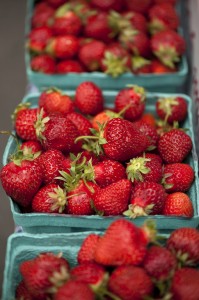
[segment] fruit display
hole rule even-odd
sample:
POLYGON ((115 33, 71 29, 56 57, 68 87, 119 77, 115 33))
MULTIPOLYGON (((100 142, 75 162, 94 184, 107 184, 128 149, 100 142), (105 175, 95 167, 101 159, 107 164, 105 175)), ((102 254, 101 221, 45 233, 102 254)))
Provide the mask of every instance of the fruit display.
POLYGON ((186 227, 179 228, 167 235, 158 233, 154 222, 147 222, 138 227, 124 219, 118 219, 109 225, 104 232, 90 232, 67 234, 56 234, 35 236, 26 234, 14 234, 10 237, 7 255, 3 296, 2 300, 10 299, 28 299, 32 300, 49 299, 63 300, 72 299, 83 299, 87 300, 102 299, 124 300, 159 299, 183 300, 187 299, 198 300, 199 274, 198 268, 199 262, 199 233, 197 229, 186 227))
MULTIPOLYGON (((135 83, 139 84, 140 76, 144 75, 145 80, 149 80, 150 76, 165 79, 164 83, 169 83, 169 76, 174 76, 176 88, 184 82, 187 69, 185 58, 186 43, 180 28, 180 20, 179 13, 176 8, 176 3, 159 3, 153 0, 148 1, 147 6, 143 9, 141 3, 129 4, 129 1, 86 1, 82 0, 70 1, 59 1, 55 4, 46 0, 35 2, 31 0, 29 4, 30 8, 26 32, 26 51, 27 73, 31 82, 39 87, 56 85, 62 88, 66 85, 74 89, 74 81, 81 82, 87 80, 92 80, 99 84, 104 83, 104 88, 111 89, 117 88, 116 79, 123 79, 123 84, 130 79, 135 83), (108 78, 110 86, 105 82, 108 78)), ((147 88, 151 88, 151 83, 145 82, 147 88)), ((158 84, 164 90, 165 86, 163 82, 158 84)))
POLYGON ((14 127, 16 134, 16 138, 11 138, 6 151, 5 164, 0 173, 1 183, 6 193, 12 200, 12 211, 16 224, 23 226, 25 231, 38 230, 39 225, 42 232, 53 230, 64 231, 68 227, 105 229, 116 217, 121 216, 137 224, 149 217, 157 219, 157 227, 163 229, 173 229, 187 221, 193 228, 198 225, 198 215, 197 206, 198 186, 197 163, 194 159, 195 148, 190 111, 191 103, 187 96, 147 94, 143 87, 130 85, 119 91, 111 92, 105 92, 98 86, 92 82, 82 82, 73 92, 62 91, 55 88, 48 89, 34 96, 30 96, 15 110, 14 119, 14 127), (184 128, 191 128, 187 132, 184 128), (170 218, 169 225, 166 218, 170 218))

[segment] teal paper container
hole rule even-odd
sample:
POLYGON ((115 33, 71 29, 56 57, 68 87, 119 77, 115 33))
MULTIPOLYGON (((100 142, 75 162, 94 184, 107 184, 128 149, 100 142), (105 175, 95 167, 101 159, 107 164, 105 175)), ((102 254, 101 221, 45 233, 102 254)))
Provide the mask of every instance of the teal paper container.
MULTIPOLYGON (((85 81, 91 81, 95 83, 105 90, 118 90, 122 88, 127 84, 134 84, 139 85, 145 87, 148 91, 157 92, 185 92, 186 89, 185 84, 187 79, 188 73, 188 66, 187 59, 185 55, 183 56, 179 65, 179 69, 176 73, 160 74, 159 75, 153 74, 145 74, 135 75, 131 73, 127 73, 120 76, 116 78, 114 78, 101 72, 93 72, 75 73, 71 73, 60 75, 59 74, 51 75, 35 72, 31 70, 30 65, 30 56, 28 51, 26 48, 25 55, 26 71, 29 82, 34 85, 39 89, 55 86, 62 89, 74 89, 81 83, 85 81)), ((27 37, 29 32, 31 28, 31 18, 34 5, 34 0, 27 0, 27 8, 26 23, 25 32, 27 37)), ((179 12, 180 14, 180 8, 177 8, 179 12)))
MULTIPOLYGON (((10 199, 11 209, 14 221, 17 225, 22 226, 24 231, 30 233, 59 233, 92 230, 104 230, 111 222, 118 217, 103 217, 95 215, 89 216, 62 215, 56 214, 32 213, 22 213, 19 206, 10 199)), ((198 170, 198 159, 196 153, 194 139, 192 113, 192 102, 189 96, 181 94, 177 94, 147 93, 146 112, 155 113, 155 103, 158 97, 163 97, 182 96, 188 102, 188 116, 183 125, 184 128, 188 128, 188 134, 190 135, 193 142, 193 149, 186 161, 188 163, 192 166, 195 172, 195 180, 188 193, 189 197, 192 199, 194 210, 194 214, 193 218, 177 217, 167 217, 162 215, 158 215, 145 217, 140 217, 134 220, 131 219, 132 222, 139 226, 147 219, 154 219, 157 224, 157 228, 162 231, 172 230, 183 226, 196 227, 199 225, 199 193, 198 170)), ((6 146, 3 158, 3 164, 6 164, 10 155, 15 151, 16 143, 14 139, 10 137, 6 146)), ((116 91, 104 91, 106 106, 111 106, 117 93, 116 91)), ((28 95, 23 99, 23 102, 30 102, 33 107, 37 106, 39 93, 28 95)), ((68 95, 73 96, 75 91, 67 91, 68 95)))
POLYGON ((61 234, 51 235, 43 234, 34 236, 29 234, 23 233, 17 233, 13 234, 8 238, 7 245, 5 265, 4 272, 4 278, 2 292, 2 296, 1 300, 15 300, 15 291, 18 284, 21 280, 21 275, 19 271, 19 266, 22 261, 32 259, 40 253, 43 252, 52 252, 56 254, 62 252, 64 257, 68 260, 71 267, 75 266, 77 264, 76 260, 77 254, 81 245, 83 241, 90 232, 85 233, 61 234))

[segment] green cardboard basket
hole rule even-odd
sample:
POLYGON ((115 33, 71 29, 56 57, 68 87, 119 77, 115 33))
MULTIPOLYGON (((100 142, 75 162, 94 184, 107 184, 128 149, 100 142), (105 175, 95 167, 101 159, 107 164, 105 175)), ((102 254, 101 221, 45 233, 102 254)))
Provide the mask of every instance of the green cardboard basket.
MULTIPOLYGON (((14 221, 17 225, 22 226, 24 231, 30 233, 52 233, 71 232, 87 230, 104 230, 111 222, 118 217, 102 217, 97 215, 83 216, 53 214, 35 213, 22 213, 19 206, 15 202, 10 199, 11 209, 14 221)), ((192 199, 194 210, 194 214, 193 218, 177 217, 167 217, 162 215, 158 215, 145 217, 140 217, 134 220, 130 220, 139 226, 147 219, 154 219, 157 224, 157 228, 162 231, 171 230, 184 226, 195 227, 199 226, 199 199, 198 164, 198 160, 195 148, 193 128, 193 121, 192 117, 194 113, 192 110, 192 102, 189 96, 181 94, 177 94, 147 93, 146 112, 155 113, 155 103, 158 97, 163 97, 182 96, 188 102, 188 116, 183 126, 185 128, 189 128, 188 133, 190 135, 193 142, 193 148, 191 153, 186 160, 194 169, 195 173, 195 179, 188 193, 189 197, 192 199)), ((3 164, 5 165, 8 161, 9 156, 13 153, 16 147, 16 141, 11 137, 10 137, 6 146, 3 158, 3 164)), ((103 94, 104 94, 106 106, 111 106, 118 91, 104 91, 103 94)), ((39 92, 34 94, 31 94, 24 97, 23 102, 30 102, 34 108, 38 103, 39 92)), ((74 96, 74 91, 67 91, 68 96, 74 96)))
MULTIPOLYGON (((26 48, 25 55, 26 71, 28 79, 30 83, 35 85, 39 89, 54 86, 58 88, 65 89, 74 89, 81 83, 85 81, 92 81, 103 88, 105 90, 112 90, 116 89, 119 90, 127 84, 136 84, 145 87, 148 91, 157 92, 185 92, 186 90, 185 84, 188 74, 188 66, 187 59, 185 55, 183 56, 179 65, 179 69, 176 73, 160 74, 145 74, 135 75, 129 72, 122 75, 117 78, 107 75, 102 72, 91 72, 75 73, 61 74, 50 75, 42 73, 32 71, 30 67, 30 54, 26 48)), ((31 28, 31 18, 33 10, 34 4, 34 0, 27 0, 27 9, 26 20, 25 33, 27 38, 31 28)), ((178 11, 180 15, 180 8, 178 7, 178 11)), ((181 28, 179 31, 182 32, 181 28)))

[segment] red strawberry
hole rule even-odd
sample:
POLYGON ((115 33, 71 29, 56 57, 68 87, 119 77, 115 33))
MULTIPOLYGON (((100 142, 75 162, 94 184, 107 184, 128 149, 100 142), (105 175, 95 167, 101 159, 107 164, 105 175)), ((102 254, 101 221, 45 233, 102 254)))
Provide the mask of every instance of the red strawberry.
POLYGON ((176 98, 170 97, 172 98, 161 98, 157 100, 156 105, 156 111, 159 117, 167 122, 171 124, 175 121, 180 122, 184 121, 187 115, 187 111, 188 107, 187 103, 185 99, 181 97, 174 97, 176 98))
POLYGON ((153 284, 151 279, 147 274, 145 270, 141 268, 133 266, 122 266, 115 268, 111 275, 108 283, 108 287, 110 291, 121 299, 124 300, 138 300, 145 299, 148 295, 148 297, 152 296, 153 288, 153 284))
POLYGON ((40 3, 38 4, 37 4, 33 12, 33 14, 31 19, 31 23, 33 28, 36 28, 44 26, 48 26, 53 18, 54 12, 55 12, 54 9, 45 3, 40 3), (40 4, 40 8, 39 6, 40 4))
POLYGON ((156 123, 155 116, 151 113, 144 113, 140 119, 140 121, 144 122, 150 125, 155 128, 156 127, 156 123))
POLYGON ((164 133, 160 138, 158 142, 158 150, 163 160, 167 163, 176 163, 181 162, 187 157, 190 152, 192 148, 192 141, 189 135, 182 130, 180 129, 173 129, 168 132, 164 133))
POLYGON ((57 8, 58 7, 65 3, 65 0, 46 0, 47 3, 53 7, 57 8))
POLYGON ((68 95, 64 95, 61 91, 54 88, 50 88, 42 92, 39 97, 39 107, 41 108, 43 107, 46 112, 49 113, 54 113, 58 112, 61 113, 66 114, 70 112, 74 111, 74 104, 72 100, 68 95))
POLYGON ((165 205, 166 194, 164 188, 159 184, 155 182, 139 182, 133 187, 132 192, 129 208, 130 209, 123 213, 125 215, 131 218, 135 218, 139 216, 146 216, 150 214, 154 215, 163 213, 164 203, 165 205))
POLYGON ((169 216, 178 216, 189 217, 189 218, 193 217, 194 213, 194 210, 192 202, 190 198, 185 193, 179 192, 175 192, 173 193, 168 195, 165 201, 165 205, 163 210, 163 214, 169 216))
POLYGON ((122 0, 92 0, 90 1, 93 6, 100 10, 107 11, 111 10, 120 11, 122 9, 123 5, 123 4, 122 0))
MULTIPOLYGON (((166 1, 174 6, 177 2, 177 0, 168 0, 169 1, 166 1)), ((154 3, 160 4, 161 3, 165 3, 165 0, 154 0, 154 3)))
POLYGON ((78 252, 77 259, 78 263, 80 264, 88 262, 94 262, 94 255, 96 247, 100 237, 99 235, 92 233, 85 238, 78 252))
POLYGON ((52 56, 59 59, 70 59, 74 57, 77 54, 79 46, 79 43, 78 38, 72 35, 64 35, 62 36, 58 36, 53 38, 47 43, 46 50, 47 53, 52 56))
POLYGON ((160 60, 162 62, 167 66, 171 68, 173 68, 175 64, 179 62, 180 60, 181 55, 183 55, 185 51, 185 39, 176 32, 171 30, 165 30, 155 34, 151 39, 151 45, 152 51, 160 60))
POLYGON ((141 0, 143 1, 137 0, 130 0, 132 1, 125 0, 125 5, 127 6, 127 10, 130 10, 135 11, 141 13, 145 13, 147 12, 149 8, 152 3, 152 0, 141 0))
POLYGON ((95 115, 101 111, 103 110, 104 100, 103 96, 102 91, 95 83, 87 81, 83 81, 85 82, 79 84, 76 90, 75 97, 75 104, 80 111, 81 113, 86 114, 95 115))
POLYGON ((156 128, 155 128, 149 124, 140 120, 139 120, 135 122, 134 121, 134 126, 143 134, 147 137, 149 145, 148 145, 147 149, 148 151, 153 150, 157 147, 158 140, 159 138, 156 128))
POLYGON ((17 285, 16 290, 16 300, 22 300, 20 299, 27 300, 33 300, 33 298, 27 289, 25 285, 24 281, 22 281, 17 285))
POLYGON ((150 33, 154 34, 160 31, 168 29, 174 30, 178 30, 177 29, 179 25, 179 18, 177 13, 174 7, 169 3, 159 3, 161 4, 157 4, 151 7, 149 11, 149 27, 150 33))
POLYGON ((32 210, 33 212, 46 213, 64 213, 67 203, 67 199, 66 192, 56 184, 52 183, 46 185, 37 192, 32 201, 32 210))
POLYGON ((103 57, 106 46, 105 46, 104 42, 96 40, 92 40, 87 43, 84 44, 80 49, 78 55, 80 62, 85 66, 88 71, 96 71, 100 69, 100 62, 103 57))
POLYGON ((162 177, 162 165, 161 160, 158 155, 154 154, 147 153, 142 156, 131 159, 127 164, 126 172, 129 180, 136 183, 140 181, 143 182, 155 182, 159 183, 161 181, 162 177))
POLYGON ((134 29, 139 31, 140 32, 147 32, 147 22, 146 18, 143 14, 133 11, 125 11, 122 15, 122 17, 129 21, 129 25, 134 29))
POLYGON ((50 56, 46 54, 42 54, 32 57, 30 63, 31 69, 35 72, 40 72, 48 74, 52 74, 55 73, 56 69, 55 60, 50 56))
POLYGON ((169 67, 165 65, 160 61, 157 59, 152 59, 150 67, 151 68, 151 72, 155 74, 159 74, 172 73, 177 72, 177 68, 176 66, 172 66, 172 68, 169 67))
POLYGON ((88 300, 95 300, 95 295, 91 288, 90 288, 88 284, 78 281, 73 280, 69 280, 61 287, 55 295, 54 298, 54 300, 72 300, 70 299, 79 300, 83 300, 81 299, 88 300))
POLYGON ((119 219, 112 222, 109 226, 105 232, 103 236, 100 237, 96 247, 95 254, 95 261, 100 264, 107 266, 135 265, 141 264, 146 254, 148 241, 152 239, 148 234, 148 229, 145 227, 138 228, 132 223, 124 219, 119 219))
POLYGON ((32 29, 30 33, 29 32, 28 42, 27 46, 29 50, 34 52, 39 53, 43 52, 49 39, 52 37, 52 32, 50 28, 46 26, 41 27, 32 29))
POLYGON ((92 124, 94 129, 98 131, 100 130, 99 126, 103 125, 111 119, 117 117, 122 117, 117 113, 116 113, 109 109, 107 109, 99 113, 92 118, 92 124))
POLYGON ((163 178, 162 183, 164 187, 167 192, 185 192, 189 190, 194 179, 195 174, 193 169, 190 165, 182 163, 175 163, 173 164, 168 164, 164 166, 163 171, 163 178))
POLYGON ((177 266, 177 262, 175 257, 169 250, 164 247, 158 246, 151 246, 147 251, 143 264, 143 267, 147 272, 149 276, 158 281, 164 281, 170 279, 174 272, 177 266))
POLYGON ((56 113, 58 114, 51 114, 47 117, 43 119, 40 115, 35 125, 35 126, 37 133, 38 138, 41 142, 45 150, 54 149, 56 149, 62 151, 66 153, 79 151, 81 146, 81 143, 74 143, 75 139, 79 136, 79 132, 76 126, 66 117, 61 114, 56 113))
POLYGON ((74 123, 76 127, 77 127, 80 134, 81 135, 89 135, 91 133, 90 128, 92 128, 92 125, 90 121, 84 116, 83 115, 76 112, 71 112, 67 114, 67 118, 74 123))
POLYGON ((20 266, 20 271, 23 277, 25 284, 31 294, 35 299, 39 295, 49 295, 55 293, 57 289, 65 283, 69 276, 68 271, 69 273, 69 265, 67 260, 59 256, 52 253, 43 253, 31 260, 31 264, 29 264, 25 269, 22 262, 20 266))
POLYGON ((82 27, 82 22, 80 17, 73 11, 69 9, 65 11, 55 13, 55 15, 52 26, 51 27, 54 34, 55 35, 59 36, 70 35, 77 36, 80 34, 82 27))
POLYGON ((42 153, 43 149, 40 142, 38 141, 30 141, 32 140, 24 142, 20 145, 20 149, 23 150, 24 157, 25 156, 29 154, 31 155, 40 152, 40 154, 42 153))
POLYGON ((115 100, 115 108, 117 112, 121 111, 122 110, 126 107, 128 107, 125 112, 124 114, 124 118, 132 122, 138 120, 142 115, 144 111, 145 107, 145 103, 146 97, 144 88, 135 85, 131 87, 120 90, 117 94, 115 100))
POLYGON ((172 299, 179 300, 188 300, 186 299, 192 300, 196 300, 198 299, 199 287, 199 271, 195 269, 191 268, 183 268, 176 271, 172 280, 171 290, 170 290, 172 297, 172 299))
POLYGON ((80 63, 78 61, 74 60, 63 60, 59 62, 58 62, 56 66, 56 71, 58 74, 73 73, 80 73, 84 71, 84 69, 80 63))
POLYGON ((184 265, 198 265, 199 261, 199 233, 197 229, 193 228, 178 228, 172 232, 167 240, 166 244, 168 249, 175 254, 178 260, 184 265))
POLYGON ((108 216, 113 215, 120 215, 127 209, 131 192, 131 184, 129 180, 125 179, 122 179, 115 182, 98 191, 93 197, 93 201, 95 209, 99 212, 100 215, 108 216))
POLYGON ((0 177, 2 185, 7 195, 11 197, 15 202, 24 207, 28 207, 30 204, 35 194, 36 194, 40 187, 43 179, 40 165, 38 164, 37 160, 28 160, 25 158, 17 157, 17 154, 11 162, 7 163, 1 170, 0 177))

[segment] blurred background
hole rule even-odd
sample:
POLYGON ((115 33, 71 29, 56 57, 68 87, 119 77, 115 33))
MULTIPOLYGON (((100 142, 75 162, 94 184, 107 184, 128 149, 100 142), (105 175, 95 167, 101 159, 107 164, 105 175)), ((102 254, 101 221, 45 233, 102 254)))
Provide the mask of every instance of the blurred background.
MULTIPOLYGON (((20 0, 16 1, 10 0, 0 1, 0 35, 1 39, 0 54, 0 64, 1 68, 0 83, 0 130, 11 130, 12 128, 11 118, 10 117, 18 103, 20 103, 26 91, 26 78, 24 58, 24 35, 26 4, 26 0, 20 0)), ((11 214, 9 201, 1 186, 0 187, 0 246, 0 288, 0 296, 2 286, 5 257, 6 245, 8 236, 14 232, 14 225, 11 214)), ((0 134, 0 167, 2 167, 2 157, 8 137, 0 134)))

